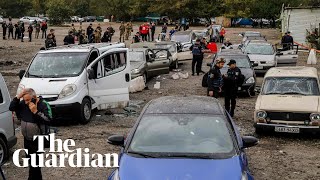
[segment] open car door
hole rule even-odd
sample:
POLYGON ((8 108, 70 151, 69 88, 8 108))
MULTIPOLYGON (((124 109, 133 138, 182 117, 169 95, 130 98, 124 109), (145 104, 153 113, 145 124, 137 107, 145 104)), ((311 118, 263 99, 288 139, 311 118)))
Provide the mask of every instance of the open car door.
POLYGON ((278 68, 279 66, 296 66, 298 58, 298 45, 288 45, 287 48, 277 49, 276 57, 277 63, 278 68))
POLYGON ((170 64, 170 60, 168 56, 168 50, 166 49, 153 49, 154 53, 153 57, 150 57, 153 59, 147 60, 148 70, 148 74, 151 76, 155 76, 163 74, 168 74, 170 70, 169 69, 170 64))
POLYGON ((88 79, 89 96, 95 101, 94 105, 99 109, 103 109, 119 107, 124 107, 128 105, 129 99, 129 89, 128 91, 130 80, 130 63, 128 60, 128 48, 116 48, 107 51, 100 56, 90 64, 87 68, 89 80, 88 79))

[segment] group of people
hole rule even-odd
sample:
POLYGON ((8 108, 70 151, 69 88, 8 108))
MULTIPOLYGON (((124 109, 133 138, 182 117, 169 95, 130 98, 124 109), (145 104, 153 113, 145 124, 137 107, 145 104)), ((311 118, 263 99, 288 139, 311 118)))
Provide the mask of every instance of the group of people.
POLYGON ((11 18, 9 18, 9 22, 4 21, 2 24, 3 36, 3 40, 10 39, 10 37, 13 39, 20 39, 22 43, 23 41, 24 43, 24 35, 27 29, 29 40, 30 43, 32 40, 34 30, 35 32, 35 36, 34 36, 37 40, 39 37, 40 31, 42 31, 42 39, 45 38, 46 38, 47 34, 46 34, 48 27, 47 23, 46 21, 40 22, 41 21, 36 21, 33 23, 29 23, 29 25, 26 30, 24 22, 20 21, 14 24, 11 18), (7 33, 8 31, 8 35, 7 37, 7 33))
POLYGON ((287 31, 283 37, 282 36, 281 43, 283 47, 283 50, 289 50, 294 43, 293 38, 291 35, 290 31, 288 31, 288 33, 287 31))
POLYGON ((211 41, 217 42, 224 43, 225 35, 226 35, 226 31, 224 27, 221 27, 221 29, 218 28, 218 26, 216 26, 215 22, 211 22, 213 23, 209 26, 208 27, 210 38, 211 39, 213 40, 211 41))

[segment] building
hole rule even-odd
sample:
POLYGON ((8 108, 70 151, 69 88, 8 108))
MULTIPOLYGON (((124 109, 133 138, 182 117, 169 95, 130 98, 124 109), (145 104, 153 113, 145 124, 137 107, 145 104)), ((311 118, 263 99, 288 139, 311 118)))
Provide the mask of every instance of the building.
POLYGON ((282 8, 281 16, 282 24, 282 32, 283 34, 288 31, 290 31, 292 36, 293 36, 295 42, 305 45, 307 44, 306 35, 307 37, 307 29, 309 32, 314 29, 317 28, 319 29, 320 22, 320 6, 318 7, 286 7, 282 8))

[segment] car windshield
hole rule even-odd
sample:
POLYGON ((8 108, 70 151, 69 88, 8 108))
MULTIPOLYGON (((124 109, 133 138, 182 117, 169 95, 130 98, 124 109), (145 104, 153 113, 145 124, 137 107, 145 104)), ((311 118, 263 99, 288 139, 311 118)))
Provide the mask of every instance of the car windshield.
POLYGON ((231 59, 235 60, 236 62, 237 67, 240 68, 250 68, 251 66, 250 67, 250 62, 248 58, 245 56, 220 56, 217 58, 224 58, 226 62, 224 65, 224 67, 228 67, 228 65, 227 65, 231 59))
POLYGON ((144 61, 145 57, 144 59, 144 53, 141 51, 130 51, 128 57, 130 62, 139 62, 144 61))
POLYGON ((273 94, 294 94, 310 96, 318 96, 319 94, 319 89, 318 85, 317 80, 316 78, 300 77, 269 77, 271 78, 266 78, 265 82, 264 82, 262 94, 266 95, 273 94))
POLYGON ((202 38, 207 36, 207 32, 203 31, 198 31, 193 33, 195 33, 195 34, 198 38, 202 38))
POLYGON ((255 54, 268 55, 272 55, 274 52, 273 47, 271 45, 265 44, 253 44, 249 43, 246 47, 245 49, 245 53, 250 54, 255 54))
POLYGON ((128 151, 144 153, 156 154, 163 157, 185 155, 185 156, 200 155, 218 158, 224 158, 233 154, 234 150, 234 145, 225 120, 220 116, 214 116, 184 114, 176 114, 172 115, 147 115, 142 118, 135 132, 128 151))
POLYGON ((155 49, 168 49, 171 54, 177 53, 177 48, 176 44, 155 44, 155 49))
POLYGON ((171 39, 172 41, 184 43, 185 42, 190 42, 191 40, 190 39, 190 35, 173 35, 171 39))
POLYGON ((42 77, 46 78, 46 77, 50 78, 63 77, 71 77, 79 75, 81 73, 85 63, 87 59, 88 53, 83 53, 70 52, 66 53, 41 53, 37 54, 29 68, 27 76, 32 77, 42 77))

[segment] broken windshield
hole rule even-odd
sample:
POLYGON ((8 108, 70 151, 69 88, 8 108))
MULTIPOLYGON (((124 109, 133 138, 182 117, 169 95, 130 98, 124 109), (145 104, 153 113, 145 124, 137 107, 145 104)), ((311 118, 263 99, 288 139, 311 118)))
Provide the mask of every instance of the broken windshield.
POLYGON ((280 95, 287 94, 293 94, 309 96, 315 96, 319 95, 319 89, 318 85, 317 80, 316 78, 300 77, 270 77, 272 78, 267 78, 264 83, 262 94, 266 95, 273 94, 282 94, 280 95))
POLYGON ((29 77, 55 78, 60 77, 72 77, 77 76, 81 73, 85 63, 87 59, 88 53, 81 53, 71 52, 73 53, 67 52, 68 53, 64 52, 65 53, 43 53, 37 54, 29 68, 27 75, 29 77))
POLYGON ((270 55, 274 54, 274 51, 272 46, 267 44, 263 44, 249 43, 245 49, 245 53, 250 54, 257 54, 266 55, 270 55))

